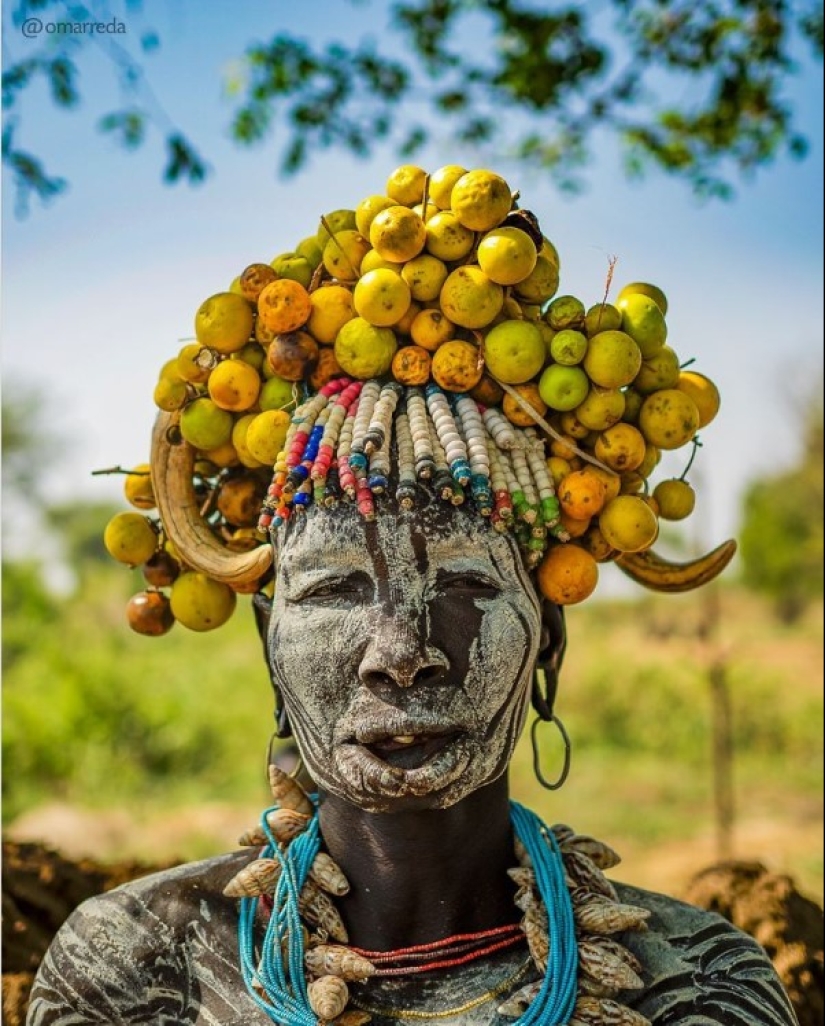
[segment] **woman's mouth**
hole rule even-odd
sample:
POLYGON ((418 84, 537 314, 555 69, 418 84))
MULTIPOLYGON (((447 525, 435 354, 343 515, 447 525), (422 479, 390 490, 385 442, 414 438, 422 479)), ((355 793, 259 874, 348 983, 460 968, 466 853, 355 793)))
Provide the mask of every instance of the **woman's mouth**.
POLYGON ((407 770, 418 769, 460 735, 456 732, 433 734, 427 733, 413 734, 398 734, 376 739, 364 746, 372 755, 391 766, 407 770))

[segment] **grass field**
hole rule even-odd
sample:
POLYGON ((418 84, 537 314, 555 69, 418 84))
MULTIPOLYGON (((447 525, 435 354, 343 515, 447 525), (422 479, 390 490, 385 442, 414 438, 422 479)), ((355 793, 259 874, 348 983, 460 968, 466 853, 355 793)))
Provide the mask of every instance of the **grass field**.
MULTIPOLYGON (((608 841, 625 856, 616 877, 678 895, 692 874, 721 855, 714 816, 710 666, 715 665, 726 681, 733 712, 733 821, 730 856, 761 860, 774 870, 789 873, 806 894, 823 901, 822 604, 792 628, 777 623, 764 601, 733 587, 721 589, 718 628, 710 643, 696 636, 707 608, 707 596, 644 597, 633 601, 592 601, 568 612, 569 645, 556 707, 574 743, 571 778, 559 792, 546 792, 535 781, 529 744, 523 738, 512 766, 512 794, 550 821, 565 821, 608 841)), ((44 840, 68 852, 108 859, 130 856, 154 861, 199 857, 229 849, 268 801, 263 775, 264 753, 271 729, 269 685, 247 600, 243 598, 232 622, 212 634, 194 635, 178 627, 162 640, 134 636, 123 622, 123 602, 135 587, 135 577, 101 568, 85 582, 81 596, 66 603, 34 633, 34 643, 17 643, 18 619, 6 608, 3 638, 14 654, 4 678, 4 825, 9 837, 44 840)), ((561 745, 550 729, 542 728, 545 774, 555 776, 561 745)))

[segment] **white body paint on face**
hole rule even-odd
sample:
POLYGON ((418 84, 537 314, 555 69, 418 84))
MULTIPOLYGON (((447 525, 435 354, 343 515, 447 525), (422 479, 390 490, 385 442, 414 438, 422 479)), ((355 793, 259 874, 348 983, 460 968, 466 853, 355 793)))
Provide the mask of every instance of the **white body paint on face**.
POLYGON ((280 689, 303 758, 319 786, 369 811, 447 807, 500 776, 506 769, 524 723, 540 635, 540 604, 512 537, 497 534, 475 514, 433 504, 407 513, 391 509, 368 523, 352 508, 307 513, 279 545, 276 589, 268 642, 274 680, 280 689))

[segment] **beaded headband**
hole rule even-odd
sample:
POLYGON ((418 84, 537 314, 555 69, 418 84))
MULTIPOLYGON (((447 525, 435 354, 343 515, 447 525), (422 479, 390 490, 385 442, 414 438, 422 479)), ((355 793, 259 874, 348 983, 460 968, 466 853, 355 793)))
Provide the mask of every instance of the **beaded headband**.
POLYGON ((667 300, 659 287, 638 281, 622 288, 614 305, 607 302, 614 264, 610 263, 604 299, 589 308, 573 295, 559 295, 559 254, 500 175, 448 165, 431 174, 407 164, 390 174, 384 196, 368 196, 353 209, 322 216, 319 231, 268 264, 250 263, 226 291, 207 298, 195 316, 196 339, 163 366, 155 392, 156 418, 150 464, 127 471, 126 497, 142 511, 157 506, 158 517, 121 512, 107 526, 103 540, 115 559, 142 568, 149 587, 130 600, 129 623, 141 633, 163 634, 178 620, 195 631, 220 626, 234 610, 236 593, 260 591, 272 579, 272 532, 306 508, 352 504, 369 520, 390 488, 400 509, 413 510, 422 487, 454 506, 465 504, 499 532, 512 532, 544 598, 560 605, 581 602, 596 589, 599 563, 613 561, 639 583, 659 591, 684 591, 709 581, 725 568, 736 548, 732 540, 686 564, 664 560, 653 551, 660 519, 678 520, 692 512, 694 496, 685 478, 699 444, 697 434, 719 410, 719 391, 710 379, 682 366, 666 339, 667 300), (661 451, 693 445, 686 471, 648 488, 661 451))
POLYGON ((448 393, 432 382, 423 389, 373 379, 363 382, 343 378, 331 381, 295 412, 258 525, 261 532, 282 525, 294 510, 312 503, 330 508, 343 499, 355 502, 365 519, 375 518, 375 497, 387 492, 393 460, 395 464, 395 496, 402 509, 414 508, 418 481, 429 483, 438 497, 458 507, 469 497, 478 513, 489 519, 495 531, 514 531, 529 567, 537 565, 551 537, 568 542, 571 535, 560 525, 560 508, 546 463, 543 441, 534 429, 519 430, 497 409, 482 406, 464 393, 448 393))

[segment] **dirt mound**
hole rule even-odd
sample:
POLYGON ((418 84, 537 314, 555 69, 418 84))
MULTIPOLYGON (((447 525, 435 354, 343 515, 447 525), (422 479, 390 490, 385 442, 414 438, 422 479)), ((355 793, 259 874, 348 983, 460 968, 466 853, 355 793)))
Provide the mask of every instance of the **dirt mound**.
POLYGON ((3 1022, 9 1026, 22 1026, 35 971, 54 934, 77 905, 86 899, 127 881, 165 867, 136 862, 104 864, 88 859, 73 861, 39 844, 3 841, 2 923, 2 998, 3 1022))
POLYGON ((755 938, 767 951, 791 999, 801 1026, 822 1026, 825 1010, 823 964, 823 942, 825 935, 823 911, 817 904, 800 894, 790 877, 772 872, 759 862, 729 861, 713 865, 695 874, 683 898, 690 903, 718 913, 755 938))

